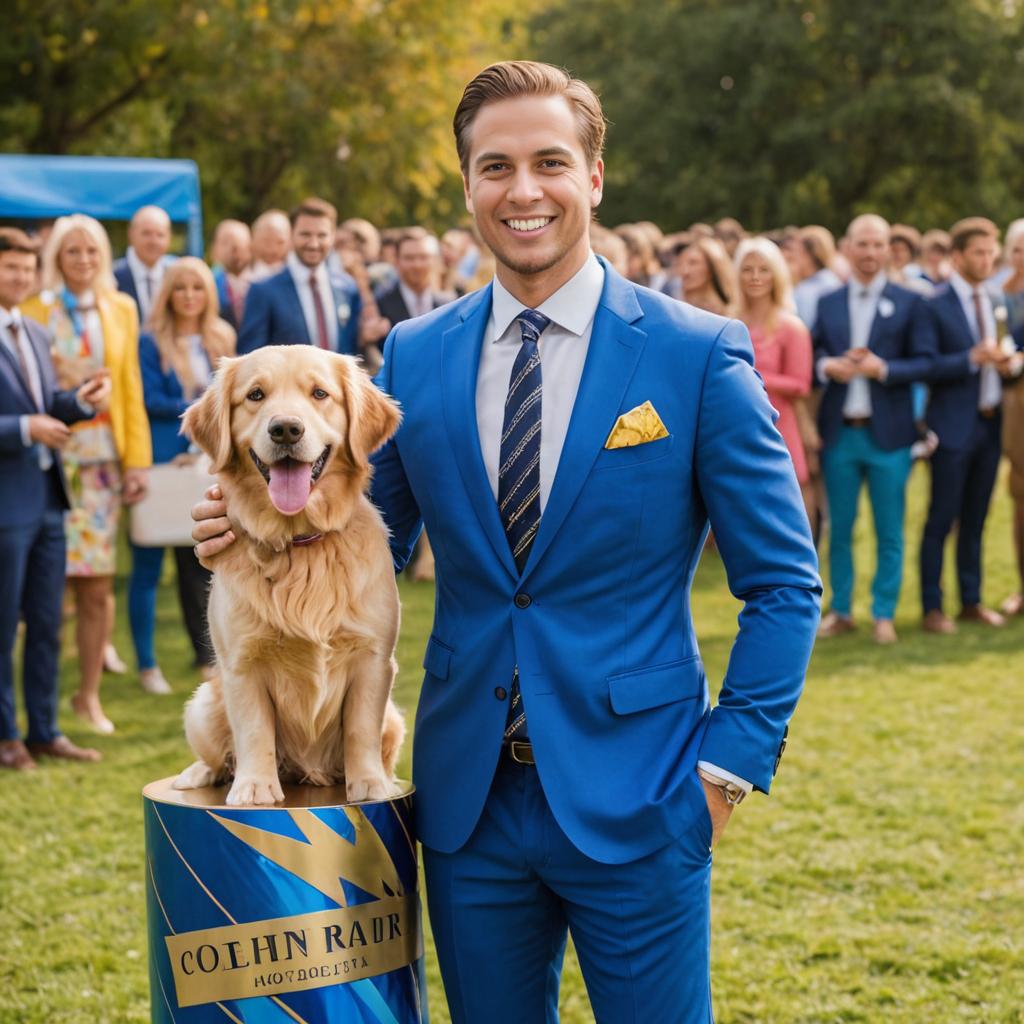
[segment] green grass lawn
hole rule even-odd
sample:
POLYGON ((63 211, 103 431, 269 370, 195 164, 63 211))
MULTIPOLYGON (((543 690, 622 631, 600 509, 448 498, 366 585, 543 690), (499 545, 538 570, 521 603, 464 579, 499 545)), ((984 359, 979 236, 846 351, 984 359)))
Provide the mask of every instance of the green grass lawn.
MULTIPOLYGON (((918 467, 912 480, 904 598, 897 624, 903 642, 893 649, 871 646, 866 631, 819 644, 790 736, 790 744, 770 800, 756 795, 739 809, 715 854, 713 971, 718 1024, 1024 1022, 1024 619, 1000 631, 966 627, 955 637, 927 637, 918 630, 916 553, 923 513, 926 472, 918 467)), ((2 1024, 108 1023, 149 1020, 140 789, 149 781, 174 773, 190 761, 180 725, 182 702, 196 682, 178 614, 169 558, 159 604, 159 661, 175 688, 174 697, 147 697, 132 677, 104 679, 105 707, 119 728, 116 736, 94 740, 105 760, 95 768, 49 764, 33 776, 4 775, 0 780, 0 1016, 2 1024)), ((737 604, 726 589, 722 567, 712 554, 699 571, 692 601, 712 689, 720 682, 736 627, 737 604)), ((404 585, 398 700, 411 718, 421 677, 419 662, 434 606, 431 585, 404 585)), ((1005 481, 1000 481, 987 534, 986 596, 994 604, 1013 589, 1005 481)), ((858 523, 858 614, 867 623, 867 582, 873 563, 871 522, 865 507, 858 523)), ((579 971, 570 958, 563 983, 563 1020, 574 1024, 592 1019, 579 971)), ((430 1003, 434 1022, 448 1021, 435 962, 429 949, 430 1003)), ((127 659, 130 651, 123 599, 119 604, 117 643, 127 659)), ((92 741, 62 705, 61 724, 76 741, 92 741)), ((62 694, 70 693, 76 664, 69 649, 63 667, 62 694)))

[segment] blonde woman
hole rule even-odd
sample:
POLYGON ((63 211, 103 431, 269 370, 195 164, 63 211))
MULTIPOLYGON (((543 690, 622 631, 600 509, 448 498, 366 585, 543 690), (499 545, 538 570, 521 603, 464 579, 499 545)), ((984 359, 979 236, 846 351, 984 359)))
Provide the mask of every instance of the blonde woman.
POLYGON ((751 238, 741 242, 735 255, 739 285, 738 316, 747 326, 753 344, 756 368, 763 379, 772 405, 780 413, 777 425, 790 453, 811 524, 815 521, 815 503, 806 454, 797 417, 796 404, 809 394, 812 381, 813 348, 809 332, 795 313, 789 270, 781 250, 766 238, 751 238))
POLYGON ((138 363, 138 323, 135 302, 115 289, 109 241, 104 228, 92 217, 76 214, 57 219, 43 252, 42 291, 23 306, 23 312, 48 328, 54 339, 53 358, 60 388, 74 389, 103 366, 109 370, 113 387, 108 411, 72 427, 72 436, 63 453, 72 506, 67 518, 67 574, 74 592, 80 687, 71 700, 74 712, 104 735, 115 730, 102 709, 99 692, 105 650, 112 632, 114 611, 113 600, 117 527, 121 505, 138 501, 145 495, 147 469, 151 462, 151 447, 138 363))
POLYGON ((736 298, 736 285, 735 270, 722 243, 715 238, 697 237, 680 255, 678 263, 682 284, 684 302, 716 314, 728 316, 732 315, 736 298))
MULTIPOLYGON (((204 391, 221 358, 235 354, 236 331, 220 317, 215 281, 207 265, 195 257, 183 257, 167 268, 139 346, 145 404, 151 426, 154 463, 165 463, 188 458, 189 440, 179 434, 181 415, 204 391)), ((140 547, 132 544, 132 574, 129 585, 129 616, 142 687, 149 693, 164 694, 172 691, 155 659, 154 636, 157 591, 165 552, 163 547, 140 547)), ((174 548, 179 599, 185 624, 193 647, 196 667, 207 675, 215 660, 207 629, 206 599, 211 574, 198 563, 191 546, 174 548)))

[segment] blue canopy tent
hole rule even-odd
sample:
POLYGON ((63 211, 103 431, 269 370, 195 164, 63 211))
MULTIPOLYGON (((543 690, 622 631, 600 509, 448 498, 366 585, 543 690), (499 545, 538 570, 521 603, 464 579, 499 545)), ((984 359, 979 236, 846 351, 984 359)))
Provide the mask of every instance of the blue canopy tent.
POLYGON ((202 216, 198 166, 191 160, 82 156, 0 155, 0 217, 24 219, 51 218, 75 212, 86 213, 100 220, 128 220, 139 207, 152 204, 166 210, 172 222, 187 225, 187 253, 201 257, 203 250, 202 216))

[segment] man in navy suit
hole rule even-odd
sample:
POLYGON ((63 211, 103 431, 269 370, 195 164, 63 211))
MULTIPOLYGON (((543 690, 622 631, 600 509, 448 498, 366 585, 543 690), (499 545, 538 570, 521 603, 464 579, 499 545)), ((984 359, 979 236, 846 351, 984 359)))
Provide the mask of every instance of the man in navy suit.
POLYGON ((78 747, 57 729, 59 635, 65 568, 64 512, 69 506, 60 450, 70 435, 67 425, 92 416, 110 397, 110 377, 104 370, 73 393, 56 389, 46 331, 16 309, 34 288, 37 257, 33 243, 19 230, 4 228, 0 230, 0 561, 4 576, 0 594, 0 767, 23 772, 36 768, 33 754, 82 761, 99 761, 99 752, 78 747), (19 616, 25 620, 23 689, 28 722, 27 743, 21 740, 16 720, 13 654, 19 616))
MULTIPOLYGON (((498 265, 493 283, 461 300, 396 326, 388 338, 379 383, 403 405, 403 424, 376 457, 372 496, 390 527, 395 568, 401 568, 424 524, 434 543, 438 585, 434 627, 427 644, 414 750, 418 833, 423 845, 432 928, 455 1024, 556 1022, 559 976, 568 930, 573 936, 597 1020, 710 1024, 710 849, 735 804, 751 789, 768 791, 802 684, 818 619, 820 580, 799 489, 743 327, 625 281, 590 250, 589 225, 602 195, 604 118, 592 89, 557 68, 532 62, 507 62, 484 70, 467 87, 454 119, 467 205, 498 265), (711 521, 733 592, 746 604, 717 706, 712 710, 689 607, 690 586, 711 521)), ((231 542, 223 501, 212 500, 194 509, 199 555, 209 559, 231 542)))
POLYGON ((244 222, 233 219, 225 219, 218 224, 214 234, 210 253, 213 264, 213 275, 217 290, 220 317, 232 326, 237 333, 243 320, 245 300, 251 284, 250 269, 252 262, 252 237, 249 227, 244 222))
POLYGON ((1020 364, 998 345, 994 307, 1003 301, 986 287, 998 257, 998 228, 986 218, 974 217, 959 221, 951 230, 953 274, 926 302, 925 325, 937 354, 930 377, 931 394, 927 412, 927 424, 938 435, 939 445, 931 460, 932 477, 931 498, 921 544, 920 563, 923 628, 930 632, 946 634, 956 632, 956 625, 944 612, 941 582, 945 539, 958 522, 956 563, 962 619, 996 627, 1003 625, 1003 616, 982 604, 982 534, 1001 456, 1003 378, 1020 373, 1020 364))
POLYGON ((358 355, 360 351, 359 327, 362 303, 358 287, 353 278, 343 272, 331 273, 326 263, 334 240, 337 214, 333 205, 321 199, 309 197, 291 212, 292 248, 281 271, 252 285, 248 292, 237 348, 240 355, 268 345, 311 344, 343 354, 358 355))
POLYGON ((415 316, 423 315, 444 304, 449 299, 434 291, 432 285, 438 269, 438 243, 424 228, 409 228, 398 237, 396 252, 397 281, 376 291, 375 297, 380 315, 387 324, 380 323, 381 336, 372 340, 382 340, 393 326, 415 316))
POLYGON ((129 246, 125 256, 113 264, 113 272, 119 290, 131 297, 137 303, 140 324, 145 324, 162 282, 165 268, 174 259, 168 255, 171 241, 171 224, 169 216, 161 207, 149 205, 137 210, 129 223, 128 234, 129 246))
POLYGON ((852 553, 853 532, 862 485, 867 484, 875 523, 877 560, 872 589, 873 637, 880 644, 897 641, 893 620, 902 581, 905 489, 911 463, 911 447, 918 438, 910 384, 928 377, 934 353, 931 337, 918 329, 922 302, 918 295, 887 280, 885 268, 890 246, 890 227, 880 216, 865 214, 852 221, 847 236, 852 276, 849 284, 819 299, 813 333, 817 379, 824 389, 819 410, 819 431, 824 445, 822 459, 830 522, 829 554, 832 595, 831 611, 823 618, 818 635, 831 636, 855 629, 852 611, 854 572, 852 553))

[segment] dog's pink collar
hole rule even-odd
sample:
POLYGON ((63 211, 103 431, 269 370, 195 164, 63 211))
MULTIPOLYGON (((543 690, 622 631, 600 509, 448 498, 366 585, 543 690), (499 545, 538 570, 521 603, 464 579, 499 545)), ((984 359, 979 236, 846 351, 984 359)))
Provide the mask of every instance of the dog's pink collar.
POLYGON ((322 533, 311 534, 294 536, 291 542, 293 546, 306 546, 314 543, 322 539, 323 535, 322 533))

